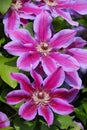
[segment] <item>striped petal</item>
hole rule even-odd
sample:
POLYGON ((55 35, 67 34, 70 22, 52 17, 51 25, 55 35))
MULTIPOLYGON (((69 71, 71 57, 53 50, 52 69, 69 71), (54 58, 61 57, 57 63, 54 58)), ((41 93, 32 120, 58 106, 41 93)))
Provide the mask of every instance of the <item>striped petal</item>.
POLYGON ((75 72, 65 72, 65 82, 70 86, 77 89, 81 89, 82 85, 82 81, 79 76, 77 72, 78 71, 73 71, 75 72))
POLYGON ((6 99, 7 99, 7 103, 13 105, 17 104, 28 99, 29 99, 29 95, 26 91, 22 90, 15 90, 7 94, 6 99))
POLYGON ((34 31, 36 36, 40 43, 41 42, 45 42, 49 40, 51 36, 50 24, 51 24, 52 19, 49 13, 45 11, 41 12, 43 13, 39 13, 41 14, 37 16, 34 22, 34 31))
POLYGON ((24 104, 20 107, 19 112, 18 112, 21 117, 26 120, 30 120, 29 121, 34 119, 37 113, 37 105, 33 104, 33 102, 28 102, 24 104))
POLYGON ((39 115, 44 117, 44 118, 48 124, 49 125, 51 125, 53 122, 53 118, 54 118, 53 114, 51 110, 48 106, 42 106, 41 108, 41 105, 38 109, 38 113, 39 115))
POLYGON ((72 112, 73 112, 74 108, 73 106, 69 104, 65 101, 61 99, 55 99, 51 100, 51 102, 49 104, 49 105, 54 112, 58 114, 64 115, 69 114, 72 112))
POLYGON ((36 42, 35 41, 28 31, 24 29, 17 29, 13 31, 11 31, 10 36, 12 40, 20 41, 21 42, 25 44, 35 44, 36 42))
POLYGON ((65 54, 61 54, 57 52, 58 53, 51 53, 50 56, 56 61, 59 66, 62 66, 62 68, 65 69, 63 70, 68 72, 78 70, 80 68, 79 64, 76 59, 69 55, 65 54))
POLYGON ((25 54, 19 57, 17 61, 17 67, 20 69, 27 71, 32 71, 30 70, 36 68, 37 64, 38 65, 40 61, 40 55, 36 53, 31 53, 33 54, 29 53, 31 54, 28 53, 26 54, 25 54))
POLYGON ((62 69, 63 68, 59 68, 57 69, 50 75, 44 80, 44 85, 45 89, 49 91, 50 90, 55 88, 61 86, 64 81, 65 77, 64 72, 62 69))
POLYGON ((80 90, 76 89, 73 88, 69 90, 65 88, 59 88, 61 89, 56 89, 52 92, 50 94, 52 98, 57 98, 62 99, 68 102, 69 103, 73 101, 76 97, 79 91, 80 90))
POLYGON ((25 53, 27 53, 32 50, 34 50, 33 46, 29 45, 30 44, 25 45, 20 41, 12 41, 10 42, 4 46, 4 50, 5 49, 11 54, 16 56, 20 56, 25 53))
POLYGON ((20 24, 20 19, 17 12, 13 10, 9 10, 6 14, 3 20, 5 33, 8 37, 9 36, 10 31, 18 28, 20 24))
POLYGON ((75 58, 78 62, 82 68, 87 68, 87 50, 77 48, 73 48, 73 49, 68 50, 68 54, 69 54, 75 58))
POLYGON ((20 83, 20 85, 21 89, 25 90, 25 91, 30 93, 31 91, 32 93, 32 88, 30 84, 30 82, 26 75, 25 75, 21 73, 14 73, 12 72, 11 74, 11 78, 15 80, 19 83, 20 83))

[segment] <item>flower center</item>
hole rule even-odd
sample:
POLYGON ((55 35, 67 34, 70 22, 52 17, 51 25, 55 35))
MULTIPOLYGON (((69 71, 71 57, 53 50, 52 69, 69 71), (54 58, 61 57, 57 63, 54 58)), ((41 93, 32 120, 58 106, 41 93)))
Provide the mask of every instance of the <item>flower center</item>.
POLYGON ((50 98, 49 94, 47 92, 43 91, 36 91, 38 92, 34 92, 32 96, 33 99, 35 103, 41 105, 45 105, 49 102, 50 98))
POLYGON ((19 0, 15 0, 17 1, 12 3, 12 8, 16 10, 20 9, 22 6, 22 2, 19 0))
POLYGON ((55 6, 59 4, 54 0, 43 0, 46 4, 50 6, 55 6))
POLYGON ((50 48, 48 44, 44 42, 41 42, 37 47, 37 51, 45 55, 45 56, 53 49, 51 48, 50 48))

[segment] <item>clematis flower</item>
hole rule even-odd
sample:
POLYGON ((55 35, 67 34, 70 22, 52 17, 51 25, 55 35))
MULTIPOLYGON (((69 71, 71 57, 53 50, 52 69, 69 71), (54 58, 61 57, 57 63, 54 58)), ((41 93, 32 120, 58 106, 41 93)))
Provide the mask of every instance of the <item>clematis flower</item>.
POLYGON ((6 95, 7 103, 8 103, 12 105, 19 104, 17 103, 25 101, 24 102, 20 107, 18 112, 20 116, 26 120, 33 120, 37 114, 43 117, 48 124, 49 125, 51 125, 53 122, 54 117, 53 116, 53 112, 57 113, 62 115, 69 114, 72 112, 73 112, 74 108, 73 106, 69 104, 72 100, 73 101, 76 96, 78 92, 78 90, 74 89, 68 90, 64 88, 59 88, 57 87, 61 86, 64 80, 64 71, 60 68, 58 68, 58 69, 44 80, 42 80, 42 77, 33 70, 32 70, 31 74, 34 80, 31 84, 29 80, 24 74, 20 73, 11 73, 11 75, 12 79, 17 80, 20 85, 20 90, 14 90, 6 95))
POLYGON ((27 30, 22 29, 18 29, 14 31, 11 32, 10 36, 13 41, 10 42, 4 46, 4 50, 5 48, 9 53, 20 57, 18 58, 17 62, 17 66, 18 68, 26 71, 30 71, 32 67, 34 70, 41 61, 41 63, 43 68, 46 74, 48 75, 55 71, 56 68, 60 66, 62 66, 63 70, 69 72, 74 71, 79 69, 79 64, 75 58, 73 58, 73 56, 63 53, 62 52, 62 47, 66 47, 65 48, 70 45, 73 41, 76 31, 69 29, 64 29, 57 33, 52 36, 51 30, 50 28, 52 19, 48 12, 44 11, 42 13, 35 18, 34 25, 35 38, 32 37, 27 30))
POLYGON ((45 9, 49 10, 53 17, 61 16, 63 18, 70 24, 73 25, 78 26, 78 22, 77 22, 73 20, 72 21, 71 14, 71 10, 76 12, 81 15, 86 15, 87 13, 87 0, 35 0, 39 2, 40 2, 40 6, 44 6, 45 8, 45 9))
POLYGON ((4 128, 10 126, 10 122, 6 114, 2 112, 0 112, 0 128, 4 128))
POLYGON ((30 0, 12 0, 12 4, 10 8, 7 12, 5 16, 3 21, 4 25, 5 34, 8 36, 9 36, 10 30, 13 30, 18 28, 21 23, 24 25, 25 23, 26 25, 26 19, 32 19, 38 14, 41 12, 41 8, 39 8, 35 5, 32 3, 28 1, 30 0))

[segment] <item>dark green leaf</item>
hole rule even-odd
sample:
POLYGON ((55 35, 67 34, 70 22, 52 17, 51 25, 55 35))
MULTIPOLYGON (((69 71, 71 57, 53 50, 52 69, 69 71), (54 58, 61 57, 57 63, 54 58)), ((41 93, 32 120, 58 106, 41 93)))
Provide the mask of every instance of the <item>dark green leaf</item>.
POLYGON ((71 117, 69 115, 65 115, 61 116, 63 115, 58 115, 55 122, 56 126, 60 127, 62 129, 68 129, 68 127, 73 126, 73 122, 71 117))
POLYGON ((33 22, 29 22, 26 26, 25 28, 29 31, 32 36, 34 35, 33 28, 33 22))
POLYGON ((20 118, 21 117, 16 117, 14 120, 14 126, 16 130, 33 130, 36 124, 36 122, 35 121, 29 122, 31 121, 26 121, 20 118))
POLYGON ((1 130, 13 130, 15 129, 11 127, 7 127, 7 128, 0 129, 1 130))

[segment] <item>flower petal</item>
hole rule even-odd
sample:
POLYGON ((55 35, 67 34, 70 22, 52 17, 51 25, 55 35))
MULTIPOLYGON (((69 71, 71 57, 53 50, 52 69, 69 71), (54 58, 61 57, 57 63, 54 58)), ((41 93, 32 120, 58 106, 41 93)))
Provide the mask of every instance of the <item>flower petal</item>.
POLYGON ((74 37, 76 33, 76 31, 74 30, 69 29, 65 29, 57 33, 53 36, 53 39, 52 37, 50 41, 51 47, 52 45, 55 49, 55 47, 60 48, 64 47, 65 49, 70 43, 71 45, 71 41, 72 42, 74 37))
POLYGON ((42 9, 34 4, 33 3, 29 3, 29 5, 27 2, 27 4, 23 6, 20 10, 20 17, 27 19, 29 19, 31 15, 34 15, 35 16, 41 13, 42 9), (21 12, 22 12, 22 13, 21 14, 21 12))
POLYGON ((20 85, 21 89, 25 90, 27 92, 32 92, 32 87, 31 87, 29 79, 27 78, 28 77, 21 73, 13 73, 12 71, 11 76, 11 78, 15 80, 19 83, 20 83, 20 85))
POLYGON ((53 60, 56 60, 58 65, 61 66, 63 67, 61 68, 65 69, 63 70, 68 72, 78 70, 80 68, 79 64, 76 59, 69 55, 65 54, 61 54, 57 52, 58 53, 52 53, 49 55, 53 58, 55 59, 53 60))
POLYGON ((13 10, 9 10, 6 14, 3 20, 5 33, 8 37, 9 36, 10 31, 18 28, 20 24, 20 19, 17 12, 13 10))
MULTIPOLYGON (((70 16, 70 13, 68 11, 64 11, 65 10, 59 9, 59 6, 54 9, 56 9, 56 11, 58 13, 58 15, 65 19, 68 23, 74 26, 78 26, 78 22, 72 20, 71 16, 70 16)), ((64 5, 63 5, 64 6, 64 5)), ((65 7, 64 7, 65 8, 65 7)))
POLYGON ((61 86, 64 81, 65 77, 64 72, 62 69, 63 68, 59 68, 57 69, 50 75, 44 80, 44 88, 49 91, 51 90, 49 89, 53 89, 57 87, 61 86))
POLYGON ((32 69, 31 74, 34 79, 35 85, 35 87, 37 90, 41 88, 40 87, 43 82, 43 80, 41 76, 39 75, 41 74, 39 74, 33 70, 32 69))
POLYGON ((40 55, 36 53, 29 53, 25 54, 19 57, 17 61, 17 66, 18 68, 26 71, 31 71, 29 70, 33 69, 39 64, 40 60, 40 55))
POLYGON ((20 41, 25 44, 29 44, 29 43, 33 44, 37 43, 35 41, 28 31, 24 29, 17 29, 13 31, 11 31, 10 36, 12 40, 20 41))
POLYGON ((15 90, 13 91, 8 93, 6 97, 7 103, 13 105, 17 104, 28 99, 29 99, 29 95, 26 91, 22 90, 15 90))
POLYGON ((25 45, 21 43, 23 42, 19 41, 12 41, 10 42, 4 46, 4 50, 5 49, 11 54, 17 56, 19 56, 23 54, 32 50, 33 50, 33 47, 30 45, 25 45))
POLYGON ((87 68, 87 50, 77 48, 73 48, 73 49, 68 50, 68 54, 69 54, 75 58, 78 62, 82 68, 87 68))
MULTIPOLYGON (((72 4, 71 5, 71 9, 75 10, 77 12, 82 15, 83 15, 87 14, 87 1, 86 0, 80 1, 82 0, 78 0, 72 4)), ((66 4, 66 6, 67 6, 67 5, 66 4)))
POLYGON ((57 66, 55 61, 53 61, 53 59, 49 56, 42 56, 41 59, 43 69, 46 74, 49 75, 56 70, 57 66))
POLYGON ((52 111, 51 110, 48 106, 44 105, 46 106, 39 106, 38 110, 38 114, 41 116, 43 116, 43 117, 46 121, 48 124, 48 125, 52 125, 54 116, 53 115, 52 111))
POLYGON ((24 104, 20 107, 19 112, 18 112, 21 117, 26 120, 33 120, 35 117, 37 113, 37 105, 36 105, 32 102, 28 102, 24 104))
POLYGON ((0 128, 10 127, 8 126, 10 126, 10 122, 6 114, 2 112, 0 112, 0 128))
POLYGON ((83 48, 87 43, 87 41, 84 40, 80 37, 75 37, 73 40, 72 44, 69 46, 68 45, 68 49, 71 48, 83 48))
POLYGON ((65 88, 59 88, 61 89, 57 89, 53 91, 50 93, 52 99, 53 98, 59 98, 65 100, 70 103, 71 102, 74 100, 77 95, 79 91, 80 90, 76 89, 73 88, 69 90, 65 88))
POLYGON ((41 42, 45 42, 49 40, 51 36, 50 24, 51 24, 52 19, 50 15, 47 11, 43 11, 42 14, 41 12, 39 16, 38 14, 34 22, 34 31, 38 40, 41 42))
POLYGON ((59 9, 60 8, 64 9, 62 8, 71 9, 79 13, 80 14, 84 15, 87 14, 87 1, 85 0, 77 0, 73 1, 73 0, 71 2, 64 4, 59 5, 59 9))
POLYGON ((65 82, 70 86, 77 89, 81 89, 82 83, 82 82, 77 72, 75 71, 73 72, 65 72, 65 82))
POLYGON ((55 99, 51 100, 51 102, 49 104, 49 105, 54 112, 58 114, 64 115, 69 114, 72 112, 73 112, 74 108, 72 105, 68 104, 65 100, 59 99, 55 99))

